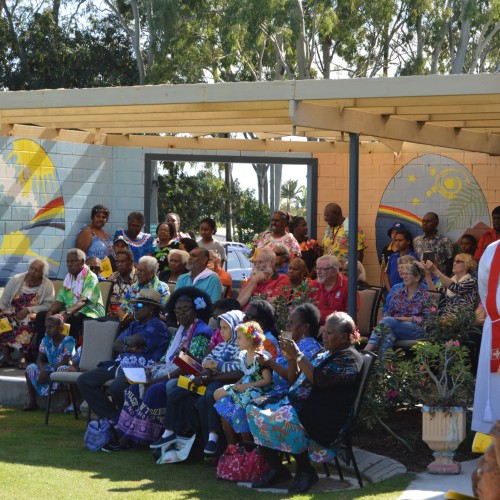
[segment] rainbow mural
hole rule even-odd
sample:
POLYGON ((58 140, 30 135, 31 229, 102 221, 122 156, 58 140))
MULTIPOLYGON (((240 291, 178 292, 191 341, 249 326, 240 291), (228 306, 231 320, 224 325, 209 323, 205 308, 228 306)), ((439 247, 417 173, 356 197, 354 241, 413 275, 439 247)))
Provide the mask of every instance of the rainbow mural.
POLYGON ((31 223, 23 226, 23 230, 31 229, 36 227, 45 226, 53 227, 64 230, 65 229, 64 210, 64 201, 62 195, 48 203, 38 211, 31 221, 31 223))
POLYGON ((381 200, 376 219, 376 236, 378 255, 389 242, 388 230, 394 223, 400 222, 415 236, 422 234, 421 225, 423 216, 428 212, 436 212, 440 219, 439 230, 455 242, 466 232, 473 233, 477 239, 490 224, 490 217, 486 200, 479 185, 470 171, 458 162, 445 156, 434 154, 428 154, 415 158, 401 168, 388 183, 381 200))
POLYGON ((28 139, 19 139, 11 142, 4 149, 9 154, 0 153, 0 190, 2 194, 0 205, 1 212, 7 215, 2 220, 4 230, 0 232, 0 281, 4 283, 10 276, 26 270, 28 261, 34 257, 44 257, 50 264, 50 275, 56 275, 59 268, 65 233, 65 206, 55 166, 51 158, 39 143, 28 139), (46 248, 46 236, 50 236, 51 248, 46 248))

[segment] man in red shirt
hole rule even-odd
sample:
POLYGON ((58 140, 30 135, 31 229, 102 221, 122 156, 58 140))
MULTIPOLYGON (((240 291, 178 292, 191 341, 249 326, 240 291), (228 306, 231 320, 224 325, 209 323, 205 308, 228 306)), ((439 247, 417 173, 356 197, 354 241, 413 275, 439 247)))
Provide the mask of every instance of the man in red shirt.
POLYGON ((237 299, 243 308, 247 305, 251 297, 257 295, 265 295, 268 299, 280 295, 282 287, 289 286, 290 282, 287 274, 277 274, 274 268, 276 261, 276 256, 274 252, 271 248, 266 247, 258 249, 256 258, 252 274, 242 289, 237 299))
MULTIPOLYGON (((327 316, 334 312, 339 311, 347 312, 348 284, 347 278, 339 272, 339 268, 338 259, 334 256, 330 255, 326 255, 319 258, 316 263, 317 280, 313 281, 309 287, 317 289, 311 293, 311 297, 321 313, 321 325, 325 324, 327 316)), ((357 298, 357 306, 359 310, 359 292, 357 298)))
POLYGON ((477 261, 481 258, 487 246, 492 243, 500 239, 500 206, 493 209, 492 214, 493 228, 484 233, 480 239, 474 257, 477 261))

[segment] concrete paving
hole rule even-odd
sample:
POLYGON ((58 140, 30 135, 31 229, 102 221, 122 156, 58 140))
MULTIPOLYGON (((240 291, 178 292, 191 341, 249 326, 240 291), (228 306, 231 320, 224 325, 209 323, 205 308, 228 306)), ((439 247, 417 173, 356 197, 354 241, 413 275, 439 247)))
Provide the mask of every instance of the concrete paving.
POLYGON ((472 496, 471 475, 476 467, 477 459, 461 462, 462 468, 461 474, 455 475, 440 475, 430 474, 426 472, 418 473, 416 477, 410 484, 406 490, 399 498, 399 500, 425 500, 429 499, 438 500, 445 498, 445 494, 450 490, 472 496))

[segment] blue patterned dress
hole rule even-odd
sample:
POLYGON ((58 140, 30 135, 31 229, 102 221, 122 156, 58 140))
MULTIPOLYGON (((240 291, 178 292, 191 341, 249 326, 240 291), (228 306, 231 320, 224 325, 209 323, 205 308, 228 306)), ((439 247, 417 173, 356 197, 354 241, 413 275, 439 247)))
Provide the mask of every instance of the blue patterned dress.
MULTIPOLYGON (((224 385, 224 388, 229 394, 216 402, 214 406, 216 410, 233 428, 237 433, 250 432, 248 425, 245 410, 248 404, 253 400, 272 390, 272 384, 265 387, 250 387, 242 392, 237 392, 233 390, 233 384, 224 385)), ((240 354, 240 369, 244 374, 240 382, 244 384, 252 383, 263 379, 262 373, 263 367, 254 359, 250 365, 247 364, 246 359, 247 351, 243 350, 240 354)))
MULTIPOLYGON (((58 346, 55 346, 53 341, 50 337, 46 336, 42 340, 39 349, 39 354, 45 354, 48 362, 44 366, 46 370, 52 372, 56 371, 55 368, 61 362, 65 356, 72 356, 75 352, 75 346, 76 342, 74 338, 70 336, 66 336, 58 346)), ((26 369, 26 373, 36 392, 40 396, 48 396, 49 383, 40 384, 37 379, 40 373, 40 369, 36 363, 31 363, 26 369)), ((62 366, 56 369, 58 371, 67 371, 70 366, 62 366)), ((53 384, 53 391, 57 390, 59 384, 53 384)))

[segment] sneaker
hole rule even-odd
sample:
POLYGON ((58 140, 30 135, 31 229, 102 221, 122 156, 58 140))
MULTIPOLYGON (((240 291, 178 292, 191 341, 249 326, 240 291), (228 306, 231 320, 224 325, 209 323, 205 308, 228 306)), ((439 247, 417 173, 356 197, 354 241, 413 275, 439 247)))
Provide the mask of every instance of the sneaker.
POLYGON ((70 414, 74 413, 74 408, 72 404, 71 404, 65 408, 64 411, 65 414, 70 414))
POLYGON ((218 444, 217 443, 216 441, 210 440, 207 444, 204 449, 204 453, 207 455, 212 455, 216 453, 218 444))
POLYGON ((161 437, 150 445, 150 448, 153 449, 160 448, 176 440, 176 436, 175 434, 171 434, 171 435, 165 438, 161 437))
POLYGON ((115 442, 111 442, 101 448, 101 451, 111 453, 109 452, 123 451, 125 448, 122 447, 119 443, 115 442))

